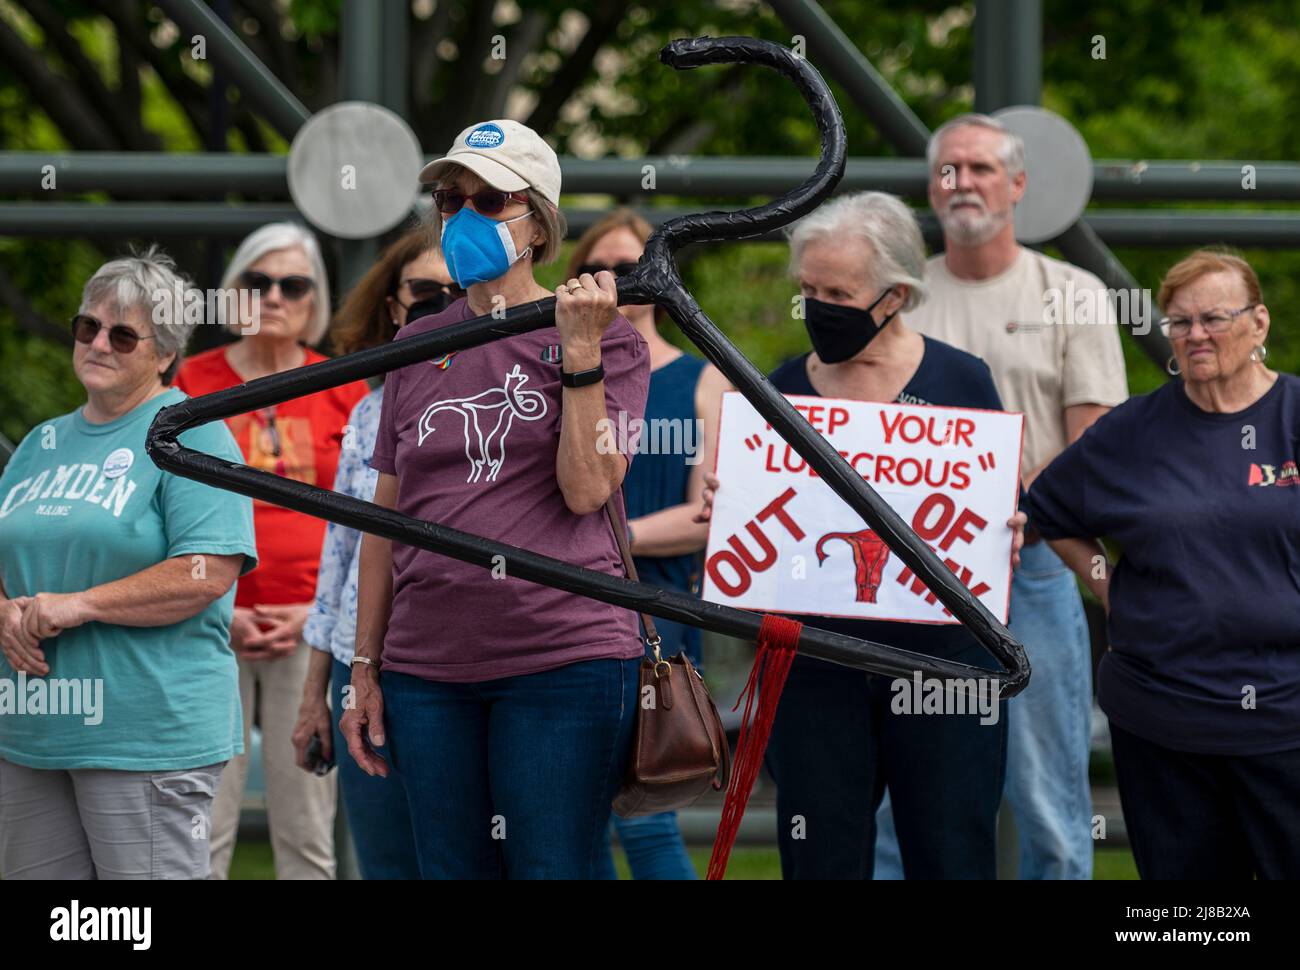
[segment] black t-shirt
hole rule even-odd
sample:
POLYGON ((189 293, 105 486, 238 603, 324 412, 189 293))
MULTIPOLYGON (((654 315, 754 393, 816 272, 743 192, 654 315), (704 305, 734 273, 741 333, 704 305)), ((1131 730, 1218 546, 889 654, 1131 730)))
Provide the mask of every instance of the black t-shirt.
POLYGON ((1110 579, 1109 649, 1098 668, 1098 696, 1103 710, 1120 728, 1171 749, 1212 754, 1265 754, 1300 747, 1300 381, 1295 376, 1280 374, 1273 387, 1248 409, 1233 414, 1205 413, 1187 397, 1182 382, 1172 382, 1148 395, 1133 398, 1106 414, 1035 479, 1026 501, 1030 520, 1046 538, 1114 537, 1124 552, 1110 579))
MULTIPOLYGON (((990 370, 982 359, 943 342, 925 336, 923 357, 915 373, 896 399, 896 403, 1003 410, 990 370)), ((769 378, 781 393, 820 396, 808 379, 806 366, 809 354, 804 354, 787 361, 773 371, 769 378)))
MULTIPOLYGON (((916 372, 896 399, 896 403, 976 408, 1001 411, 1003 407, 988 367, 980 358, 928 337, 924 337, 924 353, 916 372)), ((994 664, 992 656, 961 625, 943 625, 800 615, 791 616, 808 626, 869 640, 936 657, 984 666, 994 664)), ((768 376, 776 389, 785 394, 820 396, 808 379, 806 367, 808 355, 804 354, 782 364, 768 376)))

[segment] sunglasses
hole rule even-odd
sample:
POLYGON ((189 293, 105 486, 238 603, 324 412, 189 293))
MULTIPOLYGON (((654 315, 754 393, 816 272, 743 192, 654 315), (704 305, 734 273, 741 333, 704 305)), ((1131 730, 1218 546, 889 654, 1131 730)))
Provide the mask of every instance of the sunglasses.
MULTIPOLYGON (((109 342, 113 351, 123 354, 128 354, 134 351, 141 340, 156 339, 152 337, 145 337, 123 324, 115 324, 109 328, 109 342)), ((81 314, 74 317, 71 322, 73 335, 77 342, 88 345, 93 343, 97 335, 104 325, 97 319, 88 315, 81 314)))
POLYGON ((594 276, 601 271, 612 271, 616 277, 628 275, 639 265, 635 262, 622 262, 611 266, 594 263, 589 263, 579 266, 575 275, 590 274, 594 276))
POLYGON ((442 283, 436 280, 420 278, 402 280, 398 287, 398 291, 404 288, 409 292, 413 303, 433 300, 446 297, 448 305, 465 295, 463 290, 451 283, 442 283))
POLYGON ((528 197, 523 192, 507 192, 490 189, 467 195, 458 189, 439 189, 431 193, 434 203, 442 215, 451 215, 459 212, 467 201, 472 202, 474 209, 481 214, 491 216, 499 215, 510 201, 528 203, 528 197))
POLYGON ((244 289, 256 291, 262 294, 268 294, 277 284, 284 298, 291 301, 298 301, 311 293, 315 286, 314 279, 300 275, 291 275, 277 279, 256 271, 245 271, 240 278, 244 289))

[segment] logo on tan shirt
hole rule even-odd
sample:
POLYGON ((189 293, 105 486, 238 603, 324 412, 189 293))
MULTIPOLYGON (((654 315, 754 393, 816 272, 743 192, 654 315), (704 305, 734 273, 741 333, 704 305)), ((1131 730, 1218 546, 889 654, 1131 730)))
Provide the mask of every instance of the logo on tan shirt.
POLYGON ((503 387, 489 389, 471 397, 437 401, 427 408, 420 419, 418 445, 422 445, 427 437, 438 430, 434 423, 435 414, 450 412, 462 417, 465 453, 470 465, 470 472, 466 482, 478 482, 487 467, 486 481, 495 481, 504 463, 506 439, 516 417, 525 421, 537 420, 547 415, 548 407, 545 395, 539 391, 526 391, 521 388, 529 379, 517 363, 511 372, 505 376, 503 387))
POLYGON ((1006 325, 1006 332, 1011 333, 1026 333, 1030 334, 1040 332, 1045 328, 1046 324, 1040 321, 1009 321, 1006 325))

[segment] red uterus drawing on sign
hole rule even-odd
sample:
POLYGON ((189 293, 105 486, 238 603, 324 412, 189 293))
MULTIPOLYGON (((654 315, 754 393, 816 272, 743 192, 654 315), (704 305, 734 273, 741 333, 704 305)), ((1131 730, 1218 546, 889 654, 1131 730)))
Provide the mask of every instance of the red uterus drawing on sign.
POLYGON ((875 604, 884 566, 890 555, 890 549, 875 532, 868 529, 856 533, 834 532, 822 536, 818 541, 815 549, 820 567, 829 556, 823 549, 828 542, 838 539, 844 540, 852 549, 856 570, 856 601, 875 604))

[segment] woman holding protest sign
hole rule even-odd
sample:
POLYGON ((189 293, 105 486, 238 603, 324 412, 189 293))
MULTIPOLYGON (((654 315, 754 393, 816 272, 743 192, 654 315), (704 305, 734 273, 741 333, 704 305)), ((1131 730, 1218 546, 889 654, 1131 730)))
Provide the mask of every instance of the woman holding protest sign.
MULTIPOLYGON (((994 878, 996 818, 1005 775, 1006 712, 919 714, 900 712, 892 682, 809 657, 797 656, 785 684, 767 751, 767 765, 777 784, 778 833, 784 877, 798 879, 871 878, 874 864, 875 812, 888 785, 894 807, 907 878, 994 878)), ((778 367, 769 378, 782 393, 840 399, 1002 410, 988 367, 978 358, 909 330, 900 315, 925 300, 925 253, 920 230, 911 211, 896 197, 877 191, 837 197, 795 225, 790 233, 792 274, 798 279, 812 351, 778 367)), ((981 664, 989 656, 962 626, 799 615, 802 623, 962 663, 981 664)), ((1011 518, 1013 566, 1023 539, 1023 513, 1011 518)), ((702 518, 708 518, 718 480, 709 475, 702 518)))
POLYGON ((1158 294, 1162 328, 1173 346, 1168 371, 1183 378, 1114 408, 1057 457, 1033 482, 1026 502, 1030 520, 1108 609, 1109 648, 1097 669, 1098 700, 1109 721, 1123 815, 1142 879, 1300 879, 1300 634, 1300 454, 1300 380, 1265 366, 1270 319, 1256 274, 1246 261, 1229 252, 1201 249, 1169 269, 1158 294), (1124 555, 1112 571, 1096 540, 1107 535, 1121 544, 1124 555))

